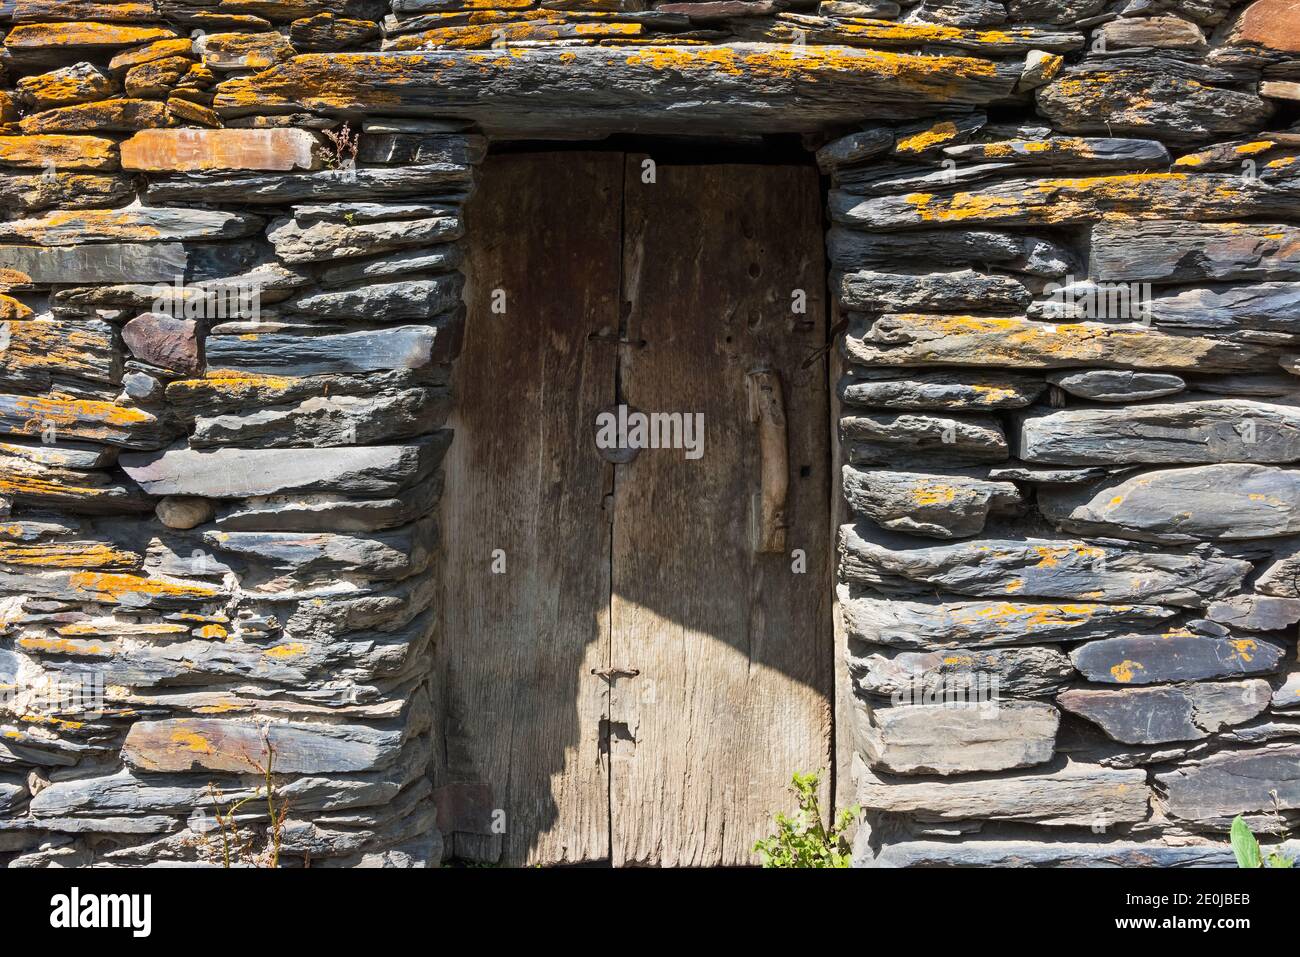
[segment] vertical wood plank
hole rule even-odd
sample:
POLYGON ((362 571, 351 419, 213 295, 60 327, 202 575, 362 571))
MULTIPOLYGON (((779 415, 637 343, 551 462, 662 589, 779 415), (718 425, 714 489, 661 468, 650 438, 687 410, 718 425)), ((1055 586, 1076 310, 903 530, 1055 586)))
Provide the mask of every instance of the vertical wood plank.
POLYGON ((616 349, 588 335, 615 332, 618 326, 622 157, 616 153, 568 153, 491 156, 468 212, 469 237, 466 344, 455 368, 455 438, 447 460, 442 515, 445 550, 443 628, 437 650, 443 717, 443 754, 436 781, 456 819, 445 823, 455 855, 512 864, 550 864, 605 859, 609 853, 607 768, 601 740, 606 704, 606 682, 591 673, 609 663, 609 522, 605 507, 613 471, 594 451, 591 425, 597 410, 613 401, 616 349), (494 315, 491 308, 495 289, 505 292, 506 314, 494 315), (493 574, 494 555, 504 560, 504 574, 493 574))
POLYGON ((636 675, 617 680, 611 699, 611 818, 614 864, 701 866, 753 863, 752 843, 768 831, 772 813, 790 807, 787 789, 792 771, 826 769, 830 763, 831 673, 828 405, 825 361, 801 364, 825 343, 826 325, 819 186, 812 169, 789 166, 659 166, 655 184, 642 182, 642 157, 629 156, 625 193, 624 297, 630 305, 627 336, 646 345, 625 351, 620 376, 626 402, 644 412, 703 412, 705 424, 704 455, 692 462, 679 450, 644 450, 630 463, 616 467, 611 663, 636 675), (758 434, 749 416, 745 374, 765 366, 780 373, 786 395, 790 474, 787 554, 755 554, 750 513, 761 482, 758 434), (806 315, 790 309, 796 288, 807 294, 806 315), (806 556, 803 574, 791 571, 794 548, 806 556))

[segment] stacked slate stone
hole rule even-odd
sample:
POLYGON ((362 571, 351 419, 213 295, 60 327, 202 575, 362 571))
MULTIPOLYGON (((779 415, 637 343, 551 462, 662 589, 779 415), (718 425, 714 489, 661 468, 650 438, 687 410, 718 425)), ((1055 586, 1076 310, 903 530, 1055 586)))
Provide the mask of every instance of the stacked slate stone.
MULTIPOLYGON (((1300 811, 1300 678, 1294 674, 1300 535, 1296 432, 1300 32, 1290 0, 921 0, 705 0, 0 0, 0 505, 0 864, 142 865, 202 859, 215 788, 227 807, 260 786, 268 759, 287 807, 284 864, 435 864, 441 852, 427 770, 440 719, 430 707, 440 473, 449 363, 459 347, 461 210, 489 134, 588 138, 611 132, 808 132, 832 181, 830 253, 838 302, 850 321, 842 396, 846 494, 859 519, 843 531, 841 594, 861 723, 861 799, 875 814, 860 858, 881 863, 1224 863, 1222 830, 1241 811, 1259 832, 1276 833, 1300 811), (994 708, 942 707, 940 694, 963 685, 994 708)), ((247 827, 265 827, 260 801, 240 807, 247 827)))
MULTIPOLYGON (((428 682, 434 637, 439 463, 447 446, 448 364, 460 342, 462 209, 485 144, 459 124, 372 118, 343 132, 338 122, 224 121, 210 108, 215 83, 308 50, 335 50, 378 37, 383 3, 13 2, 0 5, 7 23, 0 186, 8 210, 0 229, 3 330, 0 365, 0 604, 0 865, 90 864, 131 866, 213 859, 215 803, 230 808, 273 775, 284 820, 282 865, 436 865, 442 852, 427 769, 435 735, 428 682)), ((249 836, 266 829, 266 803, 242 804, 239 824, 249 836)))
POLYGON ((1087 51, 1069 63, 1040 61, 1032 101, 901 127, 870 126, 823 146, 818 158, 833 180, 829 242, 835 296, 848 321, 841 386, 844 491, 856 523, 842 527, 840 585, 853 687, 859 700, 860 794, 876 825, 859 839, 861 864, 1231 864, 1222 835, 1239 812, 1260 832, 1282 835, 1300 819, 1300 737, 1296 629, 1300 616, 1300 380, 1295 377, 1300 329, 1300 131, 1293 102, 1300 69, 1300 21, 1263 2, 1236 20, 1223 3, 1033 4, 1042 16, 1089 31, 1087 51))

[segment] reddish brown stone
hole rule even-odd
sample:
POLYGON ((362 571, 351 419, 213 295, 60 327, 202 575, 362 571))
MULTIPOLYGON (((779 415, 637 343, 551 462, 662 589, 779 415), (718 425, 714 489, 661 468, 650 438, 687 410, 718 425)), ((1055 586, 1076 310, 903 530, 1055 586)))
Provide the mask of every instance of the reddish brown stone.
POLYGON ((169 370, 191 374, 197 372, 201 365, 199 350, 197 325, 193 320, 179 319, 160 313, 144 313, 127 323, 122 329, 122 340, 134 356, 144 362, 169 370))
POLYGON ((122 162, 125 169, 153 172, 172 172, 206 170, 238 170, 283 171, 320 168, 321 163, 316 150, 319 142, 312 132, 296 129, 216 129, 212 130, 147 130, 122 143, 122 162))
POLYGON ((1300 53, 1300 0, 1258 0, 1247 8, 1234 26, 1231 35, 1233 43, 1241 45, 1253 45, 1288 53, 1300 53))

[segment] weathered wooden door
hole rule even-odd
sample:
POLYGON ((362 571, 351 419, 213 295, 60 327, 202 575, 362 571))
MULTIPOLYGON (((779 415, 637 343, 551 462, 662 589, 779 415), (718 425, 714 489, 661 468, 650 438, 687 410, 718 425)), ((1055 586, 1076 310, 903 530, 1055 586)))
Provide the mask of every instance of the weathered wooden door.
POLYGON ((492 156, 470 209, 469 316, 465 349, 454 374, 458 408, 444 504, 444 627, 437 652, 445 726, 438 784, 452 853, 514 864, 607 860, 622 864, 702 866, 751 863, 751 845, 789 800, 785 790, 792 771, 828 768, 831 710, 829 409, 822 349, 826 338, 819 185, 812 169, 789 165, 661 165, 632 154, 566 152, 492 156), (624 405, 629 413, 702 416, 702 444, 688 448, 598 449, 596 417, 624 405))

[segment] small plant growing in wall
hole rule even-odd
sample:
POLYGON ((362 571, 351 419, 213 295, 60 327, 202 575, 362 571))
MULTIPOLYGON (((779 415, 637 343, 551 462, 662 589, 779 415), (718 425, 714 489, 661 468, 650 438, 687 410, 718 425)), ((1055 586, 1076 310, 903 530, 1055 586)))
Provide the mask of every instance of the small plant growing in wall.
POLYGON ((333 153, 326 156, 327 164, 333 169, 355 169, 360 140, 359 136, 348 124, 344 123, 336 129, 322 131, 333 145, 333 153))
POLYGON ((1261 846, 1243 817, 1238 815, 1231 824, 1230 835, 1231 845, 1239 868, 1290 868, 1294 866, 1294 860, 1276 851, 1265 851, 1261 846))
POLYGON ((195 843, 201 859, 227 867, 254 867, 275 868, 279 866, 284 823, 289 809, 287 802, 279 800, 273 775, 275 748, 264 733, 263 738, 264 763, 248 759, 263 777, 263 784, 250 794, 227 807, 221 790, 214 784, 209 784, 207 789, 215 820, 214 825, 198 835, 195 843), (252 828, 242 828, 235 817, 244 805, 264 797, 269 822, 261 835, 252 828))
POLYGON ((795 772, 790 789, 796 797, 798 806, 793 815, 778 813, 774 819, 775 831, 770 837, 757 841, 753 848, 764 868, 846 868, 850 866, 851 849, 845 832, 861 814, 861 808, 856 805, 840 811, 827 826, 824 822, 817 794, 820 782, 820 772, 805 773, 795 772))

